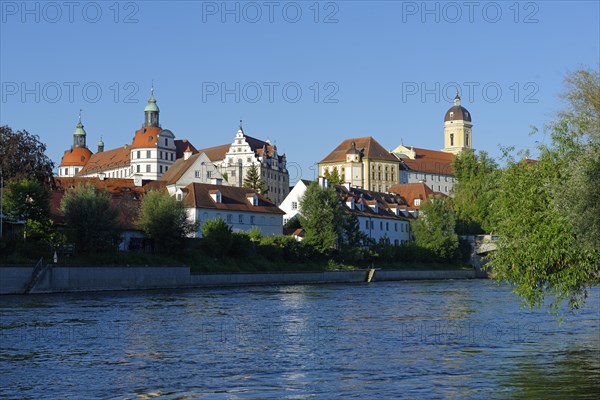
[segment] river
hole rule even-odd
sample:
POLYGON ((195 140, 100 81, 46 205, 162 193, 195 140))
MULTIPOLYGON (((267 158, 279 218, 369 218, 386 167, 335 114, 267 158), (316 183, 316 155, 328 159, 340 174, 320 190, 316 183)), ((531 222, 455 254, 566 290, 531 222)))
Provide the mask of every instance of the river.
POLYGON ((600 392, 600 287, 593 288, 584 308, 577 314, 566 313, 561 324, 545 309, 525 309, 509 288, 484 279, 449 281, 376 282, 371 284, 282 286, 143 292, 124 292, 0 297, 0 398, 64 399, 68 398, 261 399, 353 398, 374 399, 410 398, 419 399, 456 398, 597 399, 600 392))

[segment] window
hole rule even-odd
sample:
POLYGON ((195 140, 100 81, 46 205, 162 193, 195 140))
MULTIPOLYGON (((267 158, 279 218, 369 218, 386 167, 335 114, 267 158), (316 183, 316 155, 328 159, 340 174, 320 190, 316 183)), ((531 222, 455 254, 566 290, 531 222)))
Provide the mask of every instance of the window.
POLYGON ((374 228, 374 223, 371 219, 370 224, 370 229, 373 230, 374 228))
POLYGON ((79 171, 79 168, 75 168, 74 171, 76 175, 79 171))
POLYGON ((163 167, 161 164, 159 167, 159 172, 162 173, 163 171, 163 167))
POLYGON ((169 139, 165 138, 165 144, 166 148, 168 145, 168 140, 169 139))
POLYGON ((253 225, 255 224, 255 216, 253 215, 251 216, 250 217, 250 224, 253 225))
POLYGON ((235 177, 236 175, 236 171, 234 170, 232 170, 230 175, 232 176, 230 177, 235 177))
POLYGON ((244 215, 242 214, 240 214, 238 218, 239 225, 240 224, 244 224, 244 215))
POLYGON ((159 158, 162 159, 163 157, 163 153, 161 150, 159 153, 159 158))
POLYGON ((368 231, 369 227, 369 221, 367 220, 365 220, 365 229, 367 229, 368 231))
POLYGON ((249 157, 247 157, 247 162, 250 163, 251 162, 251 158, 249 157))
POLYGON ((151 158, 151 151, 149 150, 147 151, 146 152, 146 158, 151 158))
POLYGON ((404 224, 401 224, 401 232, 404 232, 404 224))
POLYGON ((165 166, 165 173, 168 169, 168 166, 165 166))
POLYGON ((201 171, 197 170, 195 172, 195 178, 200 178, 201 176, 201 171))
POLYGON ((139 173, 140 173, 140 165, 137 165, 136 168, 136 172, 139 173))
POLYGON ((383 231, 383 223, 384 222, 380 221, 380 230, 383 231))
POLYGON ((284 225, 286 225, 289 221, 289 219, 288 218, 284 218, 283 223, 284 221, 284 225))
POLYGON ((211 179, 212 175, 212 171, 207 171, 207 175, 206 173, 207 179, 211 179))
POLYGON ((151 166, 150 164, 146 164, 146 172, 151 172, 151 166))
POLYGON ((294 201, 294 203, 293 201, 291 205, 292 209, 293 210, 297 210, 298 208, 298 203, 294 201))
POLYGON ((469 133, 465 134, 465 146, 469 146, 469 134, 467 134, 469 133))
POLYGON ((421 202, 421 199, 415 199, 414 201, 414 205, 416 206, 420 206, 421 202))
POLYGON ((65 168, 64 173, 66 175, 68 175, 68 168, 65 168))
POLYGON ((177 201, 181 201, 182 199, 182 193, 177 193, 176 198, 177 201))
POLYGON ((141 151, 137 151, 137 159, 141 158, 141 151))
POLYGON ((397 233, 398 229, 398 223, 395 223, 395 230, 397 233))
POLYGON ((450 135, 450 146, 454 146, 454 135, 452 132, 450 135))
POLYGON ((386 231, 389 231, 389 222, 386 222, 386 231))

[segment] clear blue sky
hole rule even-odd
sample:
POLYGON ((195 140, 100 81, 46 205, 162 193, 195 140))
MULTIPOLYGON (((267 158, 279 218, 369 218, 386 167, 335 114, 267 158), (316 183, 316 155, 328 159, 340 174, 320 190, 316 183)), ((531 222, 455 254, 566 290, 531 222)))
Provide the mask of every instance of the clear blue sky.
POLYGON ((94 152, 101 135, 108 149, 128 143, 141 123, 152 80, 161 114, 161 124, 180 138, 188 138, 199 148, 231 142, 242 117, 246 134, 275 142, 291 163, 291 179, 314 177, 311 167, 345 138, 373 135, 386 149, 401 144, 436 149, 443 147, 443 117, 455 92, 453 82, 460 84, 464 105, 473 115, 473 140, 475 147, 498 157, 500 144, 532 149, 543 136, 530 137, 530 126, 544 126, 562 106, 558 98, 565 74, 582 66, 599 66, 600 16, 599 1, 467 2, 340 1, 336 2, 213 2, 187 1, 75 2, 71 9, 62 2, 1 1, 0 42, 1 124, 35 133, 48 145, 48 155, 58 164, 64 150, 69 148, 80 107, 90 147, 94 152), (222 98, 222 88, 230 91, 222 98))

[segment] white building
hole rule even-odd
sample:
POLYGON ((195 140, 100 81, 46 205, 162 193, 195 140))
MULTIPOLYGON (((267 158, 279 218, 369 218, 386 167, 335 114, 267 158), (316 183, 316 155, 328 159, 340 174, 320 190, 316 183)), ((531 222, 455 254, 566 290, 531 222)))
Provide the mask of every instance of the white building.
POLYGON ((199 150, 205 153, 227 179, 230 185, 241 187, 251 165, 256 166, 260 176, 265 183, 267 190, 266 196, 279 206, 289 191, 289 176, 285 154, 279 154, 276 145, 268 140, 264 141, 245 134, 240 122, 240 126, 232 143, 199 150))
POLYGON ((170 195, 175 195, 177 190, 185 187, 193 183, 202 183, 222 185, 229 185, 223 178, 220 172, 203 152, 194 154, 192 150, 189 146, 184 153, 184 156, 176 161, 171 167, 159 180, 160 183, 165 185, 170 195))
POLYGON ((247 231, 257 227, 263 236, 279 235, 283 234, 283 212, 267 198, 250 189, 228 186, 196 183, 192 183, 184 188, 178 188, 175 193, 178 199, 181 198, 191 220, 200 224, 194 237, 201 237, 201 225, 208 220, 222 219, 231 226, 234 232, 247 231))
POLYGON ((300 200, 308 186, 312 183, 308 180, 299 180, 285 198, 279 207, 285 214, 283 220, 284 225, 286 224, 300 213, 300 200))
MULTIPOLYGON (((383 193, 366 190, 346 185, 333 185, 340 199, 340 206, 346 215, 355 215, 359 222, 360 231, 369 238, 375 241, 386 238, 394 245, 402 245, 411 240, 410 225, 410 219, 414 217, 409 212, 406 202, 401 196, 391 193, 383 193)), ((300 180, 294 187, 284 201, 286 214, 295 216, 301 213, 301 209, 294 214, 290 207, 295 203, 299 204, 308 186, 306 181, 300 180)), ((328 187, 327 179, 319 178, 319 184, 323 187, 328 187)))

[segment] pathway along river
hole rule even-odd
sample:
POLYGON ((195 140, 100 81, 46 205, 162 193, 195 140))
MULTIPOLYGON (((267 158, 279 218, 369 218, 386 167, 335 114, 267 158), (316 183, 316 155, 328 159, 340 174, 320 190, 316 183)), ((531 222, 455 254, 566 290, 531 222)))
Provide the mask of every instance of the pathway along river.
POLYGON ((524 398, 597 399, 600 391, 600 288, 593 289, 584 309, 578 315, 566 315, 562 326, 544 309, 531 311, 524 309, 508 288, 486 280, 385 282, 357 285, 320 285, 213 289, 166 292, 141 292, 0 297, 0 398, 162 398, 170 399, 329 398, 387 399, 392 398, 524 398))

